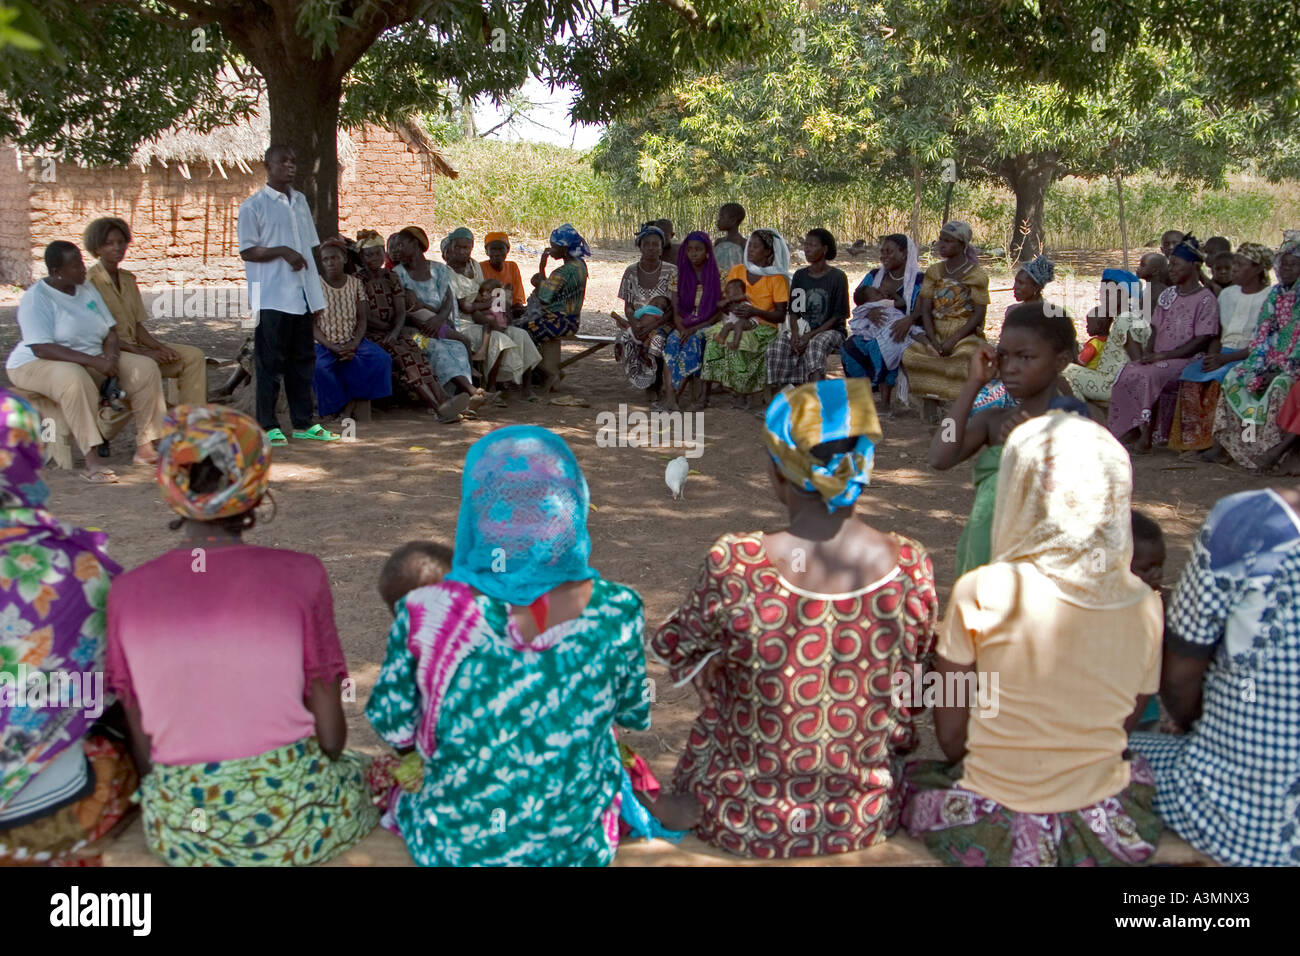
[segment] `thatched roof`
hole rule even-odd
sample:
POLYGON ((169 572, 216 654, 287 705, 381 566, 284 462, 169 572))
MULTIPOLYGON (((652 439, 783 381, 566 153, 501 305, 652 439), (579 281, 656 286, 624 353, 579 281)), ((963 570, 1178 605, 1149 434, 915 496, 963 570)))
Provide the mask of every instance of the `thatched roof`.
MULTIPOLYGON (((214 128, 205 133, 179 124, 139 146, 131 158, 131 165, 139 165, 143 171, 155 160, 164 166, 176 164, 184 177, 189 178, 189 164, 205 163, 225 177, 227 166, 247 173, 261 163, 264 152, 270 143, 269 112, 263 107, 243 121, 214 128)), ((393 129, 411 148, 425 157, 432 172, 453 178, 459 175, 434 143, 415 121, 407 119, 393 129)), ((340 127, 336 141, 340 168, 346 170, 355 164, 359 147, 347 132, 340 127)))

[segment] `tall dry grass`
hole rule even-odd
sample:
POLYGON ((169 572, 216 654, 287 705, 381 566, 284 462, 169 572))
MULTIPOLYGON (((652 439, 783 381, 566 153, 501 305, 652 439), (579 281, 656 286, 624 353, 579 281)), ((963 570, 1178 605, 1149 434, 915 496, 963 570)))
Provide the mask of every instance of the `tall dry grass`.
MULTIPOLYGON (((437 179, 435 186, 440 226, 466 225, 478 232, 500 228, 541 236, 561 222, 571 222, 589 239, 602 244, 629 239, 638 224, 651 218, 672 218, 679 236, 692 228, 711 228, 719 203, 740 200, 747 208, 747 225, 772 227, 791 237, 819 224, 847 242, 908 230, 911 206, 908 184, 887 182, 834 185, 785 184, 755 196, 687 196, 668 188, 634 197, 616 195, 608 179, 593 172, 587 153, 546 144, 472 140, 449 144, 444 151, 460 173, 458 180, 437 179)), ((1125 205, 1130 249, 1153 244, 1165 228, 1189 229, 1202 237, 1221 233, 1236 243, 1249 240, 1277 243, 1283 229, 1300 227, 1300 193, 1294 180, 1275 184, 1239 174, 1218 190, 1140 176, 1125 182, 1125 205)), ((1049 188, 1045 209, 1046 244, 1053 249, 1118 249, 1121 242, 1116 192, 1111 182, 1066 178, 1049 188)), ((1009 190, 986 183, 958 183, 952 195, 952 216, 970 221, 978 244, 989 249, 1009 245, 1015 200, 1009 190)), ((941 224, 942 204, 937 185, 924 195, 921 237, 933 237, 941 224)))

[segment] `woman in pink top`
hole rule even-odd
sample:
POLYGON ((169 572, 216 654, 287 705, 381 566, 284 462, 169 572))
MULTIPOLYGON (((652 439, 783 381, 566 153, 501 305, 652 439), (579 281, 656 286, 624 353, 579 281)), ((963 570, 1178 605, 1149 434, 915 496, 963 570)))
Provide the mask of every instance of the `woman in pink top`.
POLYGON ((336 629, 328 578, 320 560, 307 554, 244 545, 241 534, 254 525, 254 510, 267 492, 270 448, 265 433, 248 416, 216 406, 180 406, 167 416, 157 480, 165 501, 182 517, 171 526, 185 530, 186 544, 116 579, 110 592, 107 613, 109 687, 125 705, 138 763, 149 771, 140 781, 147 840, 158 857, 173 865, 301 865, 326 861, 361 840, 377 824, 379 813, 369 795, 360 758, 345 752, 346 731, 339 685, 348 674, 336 629))

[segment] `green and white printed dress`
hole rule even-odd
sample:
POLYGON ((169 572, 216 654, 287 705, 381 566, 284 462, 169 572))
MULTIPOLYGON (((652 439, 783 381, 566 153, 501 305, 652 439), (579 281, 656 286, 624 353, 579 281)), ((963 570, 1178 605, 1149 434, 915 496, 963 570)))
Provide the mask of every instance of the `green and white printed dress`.
POLYGON ((416 747, 426 764, 422 788, 413 794, 395 787, 383 823, 402 835, 414 860, 421 865, 607 865, 615 854, 622 769, 612 725, 648 730, 649 705, 642 638, 644 619, 641 599, 631 588, 595 578, 590 603, 580 616, 551 628, 526 643, 514 625, 510 605, 450 581, 413 591, 400 603, 389 637, 385 661, 365 711, 376 731, 395 749, 416 747))

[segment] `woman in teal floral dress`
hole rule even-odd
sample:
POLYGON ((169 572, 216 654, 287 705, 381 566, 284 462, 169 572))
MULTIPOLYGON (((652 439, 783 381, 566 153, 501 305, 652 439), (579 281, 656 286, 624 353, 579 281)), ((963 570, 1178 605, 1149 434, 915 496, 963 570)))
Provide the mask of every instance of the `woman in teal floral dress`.
POLYGON ((423 779, 394 790, 383 823, 403 836, 415 861, 422 865, 607 865, 616 851, 622 770, 613 724, 638 730, 649 728, 641 599, 628 587, 603 580, 588 564, 591 544, 586 525, 588 486, 570 450, 556 434, 534 426, 512 426, 491 432, 471 448, 465 464, 453 570, 442 583, 413 591, 399 602, 384 663, 365 712, 378 733, 399 752, 415 748, 423 764, 423 779))

